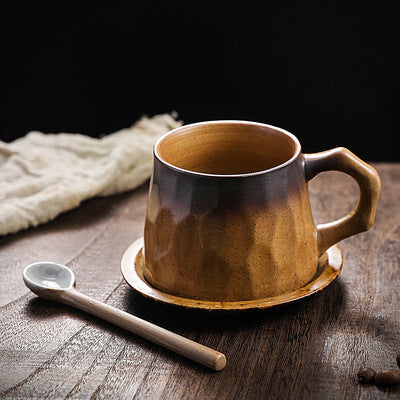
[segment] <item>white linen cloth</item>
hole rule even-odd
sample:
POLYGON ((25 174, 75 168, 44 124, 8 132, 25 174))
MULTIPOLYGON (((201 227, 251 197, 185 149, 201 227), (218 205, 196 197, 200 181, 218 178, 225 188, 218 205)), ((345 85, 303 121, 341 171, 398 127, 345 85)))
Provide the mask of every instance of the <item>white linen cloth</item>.
POLYGON ((176 115, 163 114, 149 118, 144 116, 131 127, 108 135, 99 139, 77 134, 60 133, 56 134, 45 134, 34 131, 10 143, 0 142, 0 235, 11 233, 49 221, 61 213, 76 207, 84 200, 96 196, 107 196, 136 188, 149 178, 152 167, 152 148, 157 138, 166 132, 183 124, 175 119, 176 115))

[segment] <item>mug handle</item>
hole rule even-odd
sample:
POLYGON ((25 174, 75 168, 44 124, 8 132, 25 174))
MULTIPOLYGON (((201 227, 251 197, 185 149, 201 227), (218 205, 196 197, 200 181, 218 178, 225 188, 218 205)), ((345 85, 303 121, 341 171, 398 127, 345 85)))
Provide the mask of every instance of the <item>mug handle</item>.
POLYGON ((329 150, 312 154, 304 154, 304 166, 305 178, 307 182, 321 172, 325 171, 334 170, 343 172, 349 175, 355 179, 359 185, 360 193, 358 204, 347 216, 332 222, 317 225, 317 238, 319 257, 330 247, 343 239, 353 235, 370 229, 374 222, 381 184, 379 176, 376 170, 371 166, 363 161, 347 149, 342 147, 329 150))

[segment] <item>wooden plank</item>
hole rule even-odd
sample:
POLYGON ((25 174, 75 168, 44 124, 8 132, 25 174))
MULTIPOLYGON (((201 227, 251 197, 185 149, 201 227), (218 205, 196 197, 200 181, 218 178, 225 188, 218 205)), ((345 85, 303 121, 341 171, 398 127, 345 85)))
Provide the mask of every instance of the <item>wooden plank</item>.
MULTIPOLYGON (((269 310, 218 314, 177 309, 150 301, 136 294, 123 282, 119 272, 120 257, 127 246, 142 234, 147 192, 146 185, 134 192, 108 198, 90 200, 46 225, 0 239, 0 280, 4 288, 0 294, 0 398, 79 398, 212 399, 309 398, 356 399, 399 398, 400 388, 380 389, 372 385, 359 385, 354 377, 360 367, 397 368, 395 358, 400 349, 400 252, 400 164, 376 164, 382 179, 382 192, 375 226, 368 232, 343 241, 340 245, 344 255, 344 267, 339 279, 322 292, 303 301, 269 310), (65 306, 38 299, 24 287, 21 277, 23 266, 40 259, 49 259, 68 264, 77 275, 77 286, 84 293, 225 353, 227 357, 227 366, 223 371, 216 373, 88 315, 65 306)), ((325 222, 344 215, 356 204, 357 186, 352 180, 340 173, 323 173, 310 183, 313 213, 317 222, 325 222)))

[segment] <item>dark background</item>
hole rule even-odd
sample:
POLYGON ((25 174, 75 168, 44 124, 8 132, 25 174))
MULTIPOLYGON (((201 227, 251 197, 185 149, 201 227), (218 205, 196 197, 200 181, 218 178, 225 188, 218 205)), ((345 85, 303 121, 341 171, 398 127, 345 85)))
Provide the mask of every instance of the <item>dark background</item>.
POLYGON ((243 119, 269 123, 289 130, 298 136, 306 153, 341 145, 347 147, 366 160, 400 161, 397 145, 399 114, 399 20, 396 8, 377 2, 359 7, 323 2, 313 6, 299 2, 295 7, 283 2, 253 1, 229 2, 88 2, 83 2, 76 8, 69 3, 36 1, 24 6, 19 2, 0 11, 1 34, 0 139, 9 141, 32 130, 48 132, 77 132, 97 136, 129 126, 143 114, 151 115, 176 110, 186 123, 215 119, 243 119))

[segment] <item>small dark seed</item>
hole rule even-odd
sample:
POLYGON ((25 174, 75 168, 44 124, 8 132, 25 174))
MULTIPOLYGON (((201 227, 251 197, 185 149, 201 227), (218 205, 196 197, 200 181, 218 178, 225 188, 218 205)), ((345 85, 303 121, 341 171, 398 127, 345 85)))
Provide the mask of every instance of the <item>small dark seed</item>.
POLYGON ((360 383, 370 383, 373 381, 376 374, 375 370, 374 370, 371 368, 366 367, 360 369, 357 375, 359 384, 360 383))
POLYGON ((400 351, 397 355, 396 360, 399 367, 400 369, 400 351))
POLYGON ((379 386, 390 386, 395 385, 400 383, 400 372, 397 371, 393 369, 386 369, 376 373, 375 378, 375 383, 379 386))

